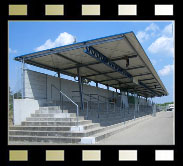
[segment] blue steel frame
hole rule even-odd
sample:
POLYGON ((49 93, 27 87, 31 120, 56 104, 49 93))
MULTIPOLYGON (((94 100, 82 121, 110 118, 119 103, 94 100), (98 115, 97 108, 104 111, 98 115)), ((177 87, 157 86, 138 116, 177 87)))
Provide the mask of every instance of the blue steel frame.
MULTIPOLYGON (((129 33, 133 33, 133 31, 129 31, 131 32, 122 33, 108 36, 104 37, 81 42, 76 43, 65 46, 57 47, 53 49, 49 49, 42 51, 41 51, 34 53, 28 54, 21 56, 15 57, 15 60, 20 61, 23 59, 25 60, 25 63, 36 65, 36 62, 31 61, 31 59, 49 55, 63 52, 81 48, 90 48, 94 45, 103 44, 101 43, 111 42, 123 39, 127 39, 126 40, 135 52, 137 56, 139 56, 137 52, 127 38, 125 34, 129 33), (94 41, 97 40, 99 41, 94 41)), ((129 78, 133 81, 133 79, 132 75, 125 70, 123 69, 111 60, 112 61, 107 62, 109 67, 111 67, 116 73, 116 71, 129 78)), ((144 87, 156 95, 161 96, 162 94, 160 95, 155 92, 144 84, 145 83, 139 82, 138 81, 139 85, 140 85, 144 87)), ((66 71, 62 71, 59 69, 54 68, 50 67, 51 70, 64 73, 67 74, 67 72, 66 71)), ((42 65, 44 64, 38 64, 38 66, 40 66, 44 68, 50 68, 47 66, 42 65)), ((102 61, 106 61, 106 60, 105 56, 101 56, 102 60, 101 58, 102 61)), ((93 74, 96 75, 100 75, 105 73, 96 73, 98 74, 93 74)), ((146 67, 148 68, 146 64, 142 67, 146 67)), ((73 75, 72 74, 68 72, 69 75, 73 75)), ((99 60, 97 58, 97 57, 95 59, 99 60)), ((111 72, 108 72, 105 74, 109 73, 111 72)), ((157 82, 159 81, 155 78, 157 81, 157 82)), ((97 55, 99 55, 98 52, 97 55)), ((106 64, 103 62, 102 62, 102 63, 106 64)), ((94 53, 96 52, 91 52, 94 53)), ((97 50, 96 51, 97 53, 97 50)), ((81 66, 82 68, 82 65, 81 66)))
MULTIPOLYGON (((125 76, 131 80, 133 83, 133 76, 124 69, 118 65, 114 62, 113 62, 107 57, 91 46, 87 47, 89 46, 85 47, 85 50, 83 50, 84 52, 85 53, 96 59, 96 60, 101 62, 115 71, 123 75, 124 76, 125 76)), ((155 92, 151 89, 146 86, 146 85, 139 81, 138 80, 138 84, 142 86, 150 91, 155 95, 159 96, 159 94, 155 92)))
POLYGON ((83 51, 85 52, 83 53, 85 53, 96 59, 96 60, 101 62, 102 63, 108 66, 117 72, 118 72, 127 77, 131 79, 133 79, 132 75, 131 74, 127 72, 122 68, 114 62, 113 62, 108 58, 101 53, 97 50, 91 46, 87 47, 84 47, 87 49, 83 51))

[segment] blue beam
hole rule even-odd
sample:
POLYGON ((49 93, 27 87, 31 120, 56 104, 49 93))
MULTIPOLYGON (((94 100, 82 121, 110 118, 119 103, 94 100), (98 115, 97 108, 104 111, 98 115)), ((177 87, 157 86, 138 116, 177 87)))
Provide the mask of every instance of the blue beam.
POLYGON ((113 69, 114 71, 118 72, 127 77, 131 79, 132 81, 133 79, 132 75, 118 65, 114 62, 113 62, 108 58, 101 53, 97 50, 91 46, 87 47, 84 47, 87 49, 83 51, 85 52, 85 53, 91 56, 97 60, 113 69))

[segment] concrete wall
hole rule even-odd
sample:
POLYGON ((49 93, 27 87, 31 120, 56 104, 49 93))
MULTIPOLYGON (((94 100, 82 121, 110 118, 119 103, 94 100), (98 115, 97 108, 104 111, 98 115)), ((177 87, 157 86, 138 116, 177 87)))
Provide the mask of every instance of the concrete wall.
POLYGON ((24 83, 25 91, 24 89, 25 94, 25 98, 42 99, 46 99, 46 79, 45 75, 41 74, 37 74, 36 72, 30 72, 27 70, 25 70, 24 75, 24 81, 25 79, 24 83))
MULTIPOLYGON (((25 70, 24 74, 26 75, 24 76, 25 82, 25 98, 30 98, 38 100, 44 99, 48 101, 60 101, 60 93, 54 88, 50 86, 53 85, 58 89, 63 91, 67 96, 71 98, 76 102, 80 102, 80 98, 75 98, 77 97, 72 98, 74 96, 79 96, 79 93, 71 92, 74 91, 79 91, 78 82, 73 81, 48 75, 41 73, 29 70, 25 70)), ((109 91, 105 89, 99 88, 94 87, 96 86, 92 86, 84 84, 83 87, 83 92, 87 94, 100 94, 101 96, 110 97, 116 97, 117 93, 113 91, 109 91)), ((151 101, 145 102, 147 101, 143 98, 139 98, 139 103, 142 105, 151 105, 151 101)), ((84 97, 84 98, 89 100, 89 97, 85 96, 84 97)), ((65 101, 68 101, 65 97, 64 98, 65 101)))
POLYGON ((37 111, 39 108, 39 104, 38 100, 30 99, 14 99, 14 125, 20 125, 22 121, 25 121, 27 116, 28 117, 32 114, 30 113, 34 113, 36 109, 37 111))
MULTIPOLYGON (((71 91, 79 91, 78 82, 73 82, 75 81, 68 80, 61 78, 55 77, 48 75, 29 70, 25 70, 25 77, 24 75, 25 81, 25 98, 32 98, 37 100, 41 99, 52 100, 60 100, 60 96, 59 92, 55 88, 51 88, 51 85, 53 85, 57 88, 60 89, 67 95, 71 98, 72 96, 79 96, 79 92, 78 94, 71 91)), ((98 88, 97 88, 93 86, 83 84, 83 92, 87 94, 93 93, 91 94, 97 94, 97 93, 103 96, 110 97, 117 96, 117 93, 112 91, 107 91, 106 89, 98 88)), ((72 98, 75 100, 79 102, 79 97, 78 98, 78 100, 77 99, 77 98, 72 98)), ((84 97, 87 99, 88 99, 86 96, 84 97)))

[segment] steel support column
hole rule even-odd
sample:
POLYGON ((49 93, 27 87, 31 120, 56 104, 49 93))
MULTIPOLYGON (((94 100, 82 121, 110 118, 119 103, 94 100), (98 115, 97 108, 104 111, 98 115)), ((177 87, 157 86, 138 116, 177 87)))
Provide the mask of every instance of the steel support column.
POLYGON ((138 107, 138 98, 137 94, 134 94, 134 99, 135 103, 134 110, 134 121, 136 119, 136 115, 138 107))
POLYGON ((81 107, 81 111, 84 111, 83 103, 83 99, 82 88, 82 77, 80 76, 80 72, 79 68, 77 68, 78 80, 79 87, 80 97, 81 107))
POLYGON ((108 95, 107 100, 107 111, 109 114, 109 86, 107 84, 107 97, 108 95))
POLYGON ((98 86, 98 82, 96 82, 97 94, 97 101, 98 99, 97 103, 98 109, 97 107, 98 112, 98 116, 97 117, 99 121, 99 97, 98 86))
MULTIPOLYGON (((123 105, 124 115, 124 125, 126 121, 126 114, 125 110, 126 110, 124 102, 123 101, 123 105)), ((122 95, 125 95, 124 91, 123 93, 122 91, 122 95)))
POLYGON ((139 117, 139 106, 140 108, 139 103, 139 97, 141 96, 137 95, 137 117, 139 117))
POLYGON ((129 92, 127 90, 127 94, 128 106, 127 111, 128 109, 128 115, 130 113, 129 110, 130 112, 129 102, 128 97, 129 99, 129 92))
POLYGON ((24 73, 25 75, 24 71, 24 67, 25 63, 24 62, 24 57, 22 60, 22 99, 26 98, 25 97, 25 84, 24 80, 25 82, 24 77, 24 73))
MULTIPOLYGON (((63 113, 63 95, 60 93, 60 103, 62 111, 63 113)), ((61 76, 60 72, 57 73, 58 75, 60 87, 60 91, 61 91, 61 76)))
MULTIPOLYGON (((121 104, 120 105, 121 105, 121 115, 123 115, 123 110, 124 110, 124 125, 126 120, 125 118, 125 109, 124 109, 124 103, 123 103, 123 91, 120 89, 120 94, 121 94, 121 104)), ((123 116, 122 117, 123 117, 123 116)))

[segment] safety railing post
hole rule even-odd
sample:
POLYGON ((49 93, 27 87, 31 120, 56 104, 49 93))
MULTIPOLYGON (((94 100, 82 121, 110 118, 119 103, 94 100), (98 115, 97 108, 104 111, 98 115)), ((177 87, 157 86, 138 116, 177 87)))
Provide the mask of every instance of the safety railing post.
POLYGON ((114 103, 114 113, 115 111, 115 101, 114 103))
POLYGON ((107 99, 107 113, 109 113, 109 101, 107 99))
POLYGON ((137 99, 135 94, 134 96, 134 102, 135 100, 134 104, 135 102, 134 107, 134 121, 136 119, 136 115, 137 107, 137 99))
POLYGON ((88 100, 87 102, 87 121, 88 119, 88 100))
POLYGON ((124 114, 124 123, 125 125, 126 118, 125 115, 126 117, 125 112, 126 109, 124 105, 123 104, 124 114))
POLYGON ((79 125, 78 122, 79 124, 78 119, 79 114, 78 109, 78 104, 77 107, 77 126, 79 125))
POLYGON ((89 94, 90 100, 90 112, 91 110, 91 94, 89 94))
POLYGON ((63 111, 63 95, 61 95, 62 101, 62 113, 63 111))
POLYGON ((139 116, 139 97, 137 95, 137 119, 139 116))
POLYGON ((98 120, 99 118, 99 94, 98 96, 98 120))

